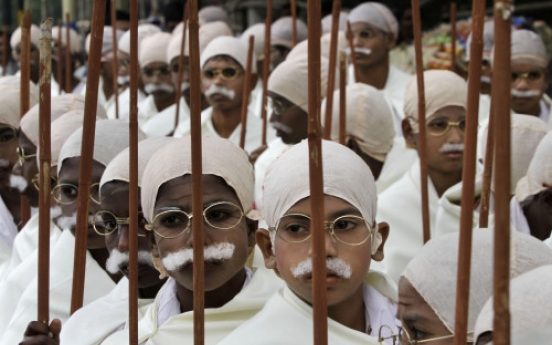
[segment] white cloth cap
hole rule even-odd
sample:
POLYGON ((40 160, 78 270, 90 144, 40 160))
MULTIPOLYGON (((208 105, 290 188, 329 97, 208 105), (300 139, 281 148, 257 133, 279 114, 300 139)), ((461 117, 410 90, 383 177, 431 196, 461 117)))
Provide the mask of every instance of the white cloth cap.
MULTIPOLYGON (((4 77, 0 77, 0 123, 9 125, 18 128, 20 123, 20 76, 6 76, 4 77)), ((33 83, 29 81, 29 89, 30 93, 29 97, 30 107, 34 106, 38 103, 39 91, 37 86, 33 83)))
MULTIPOLYGON (((62 115, 72 110, 84 110, 85 102, 84 96, 77 94, 64 94, 56 97, 52 97, 51 102, 51 121, 55 120, 62 115)), ((37 104, 27 112, 21 120, 20 125, 21 130, 30 141, 36 146, 38 146, 39 138, 39 104, 37 104)), ((107 117, 102 107, 98 105, 98 110, 97 117, 107 117)))
MULTIPOLYGON (((552 327, 552 300, 550 296, 552 293, 552 265, 545 265, 547 266, 538 267, 511 280, 510 287, 510 300, 509 304, 511 319, 511 332, 514 333, 526 331, 542 327, 552 327)), ((480 313, 476 321, 474 338, 475 340, 483 333, 493 330, 493 320, 494 316, 493 299, 492 296, 485 304, 480 313)))
POLYGON ((527 63, 538 66, 542 68, 548 68, 548 57, 545 46, 540 36, 531 31, 523 29, 512 32, 511 39, 511 63, 527 63))
MULTIPOLYGON (((277 94, 285 98, 308 113, 308 93, 309 89, 308 80, 308 55, 301 55, 291 59, 287 59, 277 66, 271 74, 268 80, 268 90, 277 94)), ((320 63, 321 69, 321 93, 324 94, 327 88, 329 64, 327 58, 321 57, 320 63)))
POLYGON ((249 37, 254 35, 254 51, 256 55, 258 60, 262 60, 264 57, 265 33, 265 23, 258 23, 251 26, 246 30, 245 30, 240 38, 245 42, 247 47, 249 44, 249 37))
POLYGON ((382 4, 377 2, 366 2, 360 4, 351 10, 349 14, 348 19, 351 24, 359 22, 371 25, 387 33, 393 34, 396 43, 399 33, 399 28, 397 20, 389 8, 382 4))
MULTIPOLYGON (((491 52, 494 45, 494 20, 489 20, 484 23, 483 32, 483 60, 491 60, 491 52)), ((466 45, 466 53, 465 60, 468 61, 470 60, 471 45, 472 37, 471 31, 467 38, 466 45)))
MULTIPOLYGON (((308 40, 305 40, 298 43, 292 48, 291 49, 286 56, 286 60, 292 60, 304 55, 306 56, 308 53, 308 40)), ((322 53, 321 56, 323 56, 322 53)))
MULTIPOLYGON (((162 31, 158 26, 152 24, 146 23, 142 24, 138 25, 137 33, 138 35, 138 53, 140 50, 140 42, 145 38, 151 35, 162 31)), ((130 55, 130 30, 128 30, 119 38, 118 43, 118 50, 130 55)))
POLYGON ((552 186, 552 130, 541 140, 529 165, 527 171, 527 175, 520 179, 516 187, 515 196, 519 202, 525 200, 528 196, 538 194, 546 188, 542 185, 545 184, 552 186))
MULTIPOLYGON (((271 30, 271 45, 281 45, 291 49, 293 44, 292 29, 292 17, 287 16, 279 19, 272 23, 271 30)), ((296 19, 296 24, 297 44, 307 39, 307 26, 301 19, 296 19)))
MULTIPOLYGON (((122 120, 101 120, 96 122, 93 156, 93 160, 105 166, 120 152, 129 145, 129 125, 128 121, 122 120)), ((64 160, 74 157, 80 157, 82 143, 83 127, 79 127, 64 143, 59 153, 57 170, 58 175, 62 167, 64 160)), ((138 141, 142 140, 146 138, 145 134, 139 129, 138 136, 138 141)))
POLYGON ((198 15, 199 19, 204 23, 214 22, 216 21, 220 21, 228 23, 229 19, 228 14, 225 9, 219 6, 207 6, 198 11, 198 15))
MULTIPOLYGON (((467 82, 455 73, 445 70, 430 70, 424 72, 425 97, 426 109, 426 120, 432 117, 439 110, 448 106, 459 106, 466 109, 467 105, 467 82)), ((418 132, 418 99, 417 78, 414 76, 407 86, 404 98, 404 111, 405 117, 416 121, 410 121, 414 131, 418 132)))
POLYGON ((159 62, 166 63, 167 57, 167 47, 171 39, 171 34, 163 32, 158 32, 146 37, 141 41, 138 60, 141 67, 143 67, 151 63, 155 62, 159 62))
MULTIPOLYGON (((103 38, 102 45, 102 51, 101 55, 104 56, 109 53, 113 51, 113 34, 111 26, 104 26, 103 38)), ((85 50, 88 55, 90 51, 91 34, 88 34, 85 41, 85 50)), ((117 38, 116 36, 117 41, 124 35, 124 31, 117 29, 116 32, 117 38)))
MULTIPOLYGON (((241 40, 237 38, 229 36, 222 36, 216 38, 209 43, 201 53, 200 62, 201 68, 212 58, 216 56, 226 55, 232 58, 245 70, 247 61, 248 46, 241 40)), ((257 63, 252 63, 251 69, 251 73, 254 74, 257 72, 256 67, 257 63)), ((253 61, 256 61, 256 57, 253 55, 253 61)))
MULTIPOLYGON (((452 297, 456 295, 459 236, 458 232, 432 238, 409 263, 401 277, 406 278, 426 302, 449 331, 454 334, 456 300, 452 297)), ((483 229, 477 228, 473 231, 469 304, 468 331, 473 333, 477 317, 487 299, 492 295, 493 279, 493 260, 494 230, 487 228, 483 229)), ((515 231, 511 232, 505 230, 504 235, 510 233, 510 246, 511 250, 510 265, 510 277, 513 278, 534 268, 552 263, 552 251, 544 244, 532 236, 515 231)), ((468 341, 472 341, 473 334, 469 332, 468 341)))
MULTIPOLYGON (((30 36, 31 44, 35 45, 38 49, 40 46, 40 42, 41 32, 39 27, 33 24, 32 24, 30 28, 30 36)), ((18 44, 21 43, 21 27, 18 27, 12 34, 10 40, 10 45, 12 49, 15 49, 18 44)))
MULTIPOLYGON (((526 175, 529 165, 540 142, 549 131, 550 129, 542 120, 537 117, 529 115, 512 114, 511 121, 511 171, 510 194, 515 194, 516 185, 519 180, 526 175)), ((478 143, 482 157, 484 158, 487 146, 488 130, 488 123, 484 127, 480 129, 480 133, 478 143)), ((494 191, 494 173, 492 177, 491 189, 494 191)))
MULTIPOLYGON (((384 162, 387 154, 393 146, 395 135, 393 115, 385 99, 383 94, 373 87, 363 83, 356 83, 347 86, 346 91, 346 131, 348 136, 354 136, 361 149, 364 153, 381 162, 384 162)), ((331 134, 331 139, 337 142, 339 141, 339 113, 340 104, 339 95, 340 91, 336 90, 333 95, 332 127, 331 134)), ((324 125, 327 98, 323 100, 321 113, 322 117, 321 123, 324 125)))
MULTIPOLYGON (((336 67, 337 71, 336 72, 336 80, 339 76, 339 53, 342 51, 347 51, 349 48, 348 41, 344 32, 345 31, 338 31, 337 40, 337 48, 336 67)), ((321 55, 329 59, 330 53, 331 33, 326 33, 321 38, 321 55)))
MULTIPOLYGON (((79 53, 81 49, 81 40, 77 32, 73 29, 69 29, 70 41, 70 52, 73 54, 79 53)), ((66 47, 67 43, 67 37, 66 39, 67 32, 67 28, 62 26, 61 31, 61 40, 62 46, 66 47)), ((52 40, 57 43, 59 37, 60 31, 58 26, 52 28, 52 40)))
MULTIPOLYGON (((117 180, 127 182, 129 182, 129 165, 130 163, 129 148, 127 147, 111 160, 107 166, 102 176, 100 183, 100 187, 111 181, 117 180)), ((175 140, 173 137, 156 137, 152 138, 146 138, 138 143, 138 185, 141 186, 141 179, 148 162, 157 152, 160 149, 169 143, 175 140)))
MULTIPOLYGON (((332 24, 332 14, 330 13, 323 18, 321 22, 322 28, 322 33, 324 34, 329 33, 331 32, 332 24)), ((339 23, 338 30, 341 31, 345 32, 347 29, 348 12, 341 11, 339 14, 339 23)))
MULTIPOLYGON (((257 211, 252 210, 254 202, 254 179, 253 168, 246 153, 239 147, 227 139, 206 136, 202 138, 202 169, 203 175, 213 175, 222 177, 225 181, 235 192, 247 217, 255 220, 259 219, 257 211)), ((191 136, 185 136, 174 141, 160 149, 150 160, 144 172, 141 190, 141 203, 145 218, 150 222, 152 221, 159 188, 166 182, 175 178, 192 173, 191 152, 191 136)))

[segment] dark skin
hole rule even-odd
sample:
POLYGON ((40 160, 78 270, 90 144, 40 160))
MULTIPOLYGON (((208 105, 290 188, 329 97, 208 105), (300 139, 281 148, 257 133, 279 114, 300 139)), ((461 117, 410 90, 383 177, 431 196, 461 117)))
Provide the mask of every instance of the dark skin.
MULTIPOLYGON (((20 165, 19 161, 16 162, 13 167, 13 174, 23 177, 27 182, 27 188, 21 193, 26 196, 31 207, 38 207, 38 190, 32 185, 32 180, 38 173, 38 169, 36 157, 30 157, 25 160, 23 166, 20 165)), ((30 155, 37 154, 37 148, 27 137, 23 132, 19 132, 19 145, 24 151, 26 156, 30 155)))
POLYGON ((493 341, 493 333, 490 331, 487 332, 485 332, 479 335, 475 344, 476 345, 485 345, 493 341))
MULTIPOLYGON (((66 47, 64 46, 61 47, 62 52, 61 53, 62 58, 60 63, 58 60, 58 51, 59 47, 56 45, 52 50, 52 76, 60 86, 64 86, 65 82, 65 78, 66 70, 65 65, 66 55, 66 47), (58 72, 57 74, 58 68, 61 68, 61 80, 57 80, 58 72)), ((73 74, 77 67, 80 66, 80 59, 78 54, 71 54, 71 72, 70 70, 71 78, 71 82, 70 89, 73 90, 80 82, 73 74)))
MULTIPOLYGON (((179 57, 175 57, 177 58, 172 59, 170 63, 170 68, 172 76, 172 80, 174 85, 178 85, 178 75, 179 61, 179 57)), ((182 82, 190 83, 189 68, 189 57, 184 55, 184 64, 182 72, 182 82)), ((201 109, 202 111, 210 106, 204 94, 202 92, 201 97, 201 109)), ((182 95, 189 106, 190 102, 190 89, 188 88, 182 91, 182 95)))
POLYGON ((359 157, 363 159, 370 169, 371 170, 375 180, 377 180, 380 174, 384 164, 384 162, 380 162, 362 151, 358 143, 356 138, 350 137, 347 142, 347 146, 356 153, 359 157))
MULTIPOLYGON (((172 79, 170 74, 168 71, 168 65, 163 62, 152 62, 142 67, 141 77, 143 85, 150 84, 158 85, 163 84, 167 84, 172 85, 172 79), (149 69, 153 69, 154 71, 153 75, 148 75, 144 72, 149 69), (166 69, 168 73, 163 73, 160 71, 166 69)), ((159 90, 152 93, 156 107, 159 112, 174 104, 175 99, 175 95, 174 91, 170 92, 162 91, 159 90)))
POLYGON ((539 193, 528 197, 520 203, 520 205, 526 218, 532 235, 542 241, 543 241, 549 238, 551 234, 552 224, 552 186, 544 184, 545 189, 539 193))
POLYGON ((0 167, 0 196, 8 208, 13 218, 15 224, 20 224, 20 191, 9 186, 9 179, 13 169, 13 167, 18 161, 18 157, 16 151, 17 146, 19 145, 18 132, 15 128, 5 124, 0 124, 0 159, 7 161, 9 165, 0 167))
POLYGON ((272 123, 278 122, 292 129, 292 133, 287 133, 276 128, 276 135, 280 137, 283 142, 287 144, 296 144, 307 138, 308 128, 308 115, 304 110, 284 97, 272 91, 268 91, 268 96, 272 99, 274 106, 278 105, 279 111, 272 110, 269 120, 272 123))
MULTIPOLYGON (((39 49, 34 44, 30 44, 30 78, 33 83, 38 85, 39 79, 39 70, 40 56, 39 49)), ((15 48, 12 52, 14 59, 20 63, 20 59, 21 51, 20 43, 18 43, 15 48)))

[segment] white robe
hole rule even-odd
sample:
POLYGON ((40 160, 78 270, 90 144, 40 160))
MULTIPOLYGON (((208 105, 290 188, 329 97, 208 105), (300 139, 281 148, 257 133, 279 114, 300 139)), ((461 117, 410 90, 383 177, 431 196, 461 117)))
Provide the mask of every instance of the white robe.
MULTIPOLYGON (((75 239, 71 231, 65 230, 52 250, 50 265, 50 319, 59 318, 63 323, 70 317, 70 312, 72 289, 74 255, 75 239)), ((37 280, 36 276, 22 294, 12 318, 0 340, 0 345, 9 345, 18 344, 22 339, 29 322, 37 319, 37 280)), ((83 306, 107 294, 114 288, 115 284, 103 268, 101 268, 87 250, 86 257, 86 268, 83 306)))
MULTIPOLYGON (((248 112, 245 142, 245 151, 249 153, 259 148, 262 143, 262 127, 263 123, 261 119, 250 112, 248 112)), ((201 113, 202 133, 203 136, 221 137, 213 126, 212 117, 213 108, 209 107, 201 113)), ((190 122, 187 121, 180 124, 175 131, 174 136, 177 137, 181 137, 190 134, 190 122)), ((241 131, 241 124, 239 124, 227 139, 239 146, 241 131)), ((267 129, 267 142, 269 142, 275 138, 275 131, 269 127, 267 129)))
MULTIPOLYGON (((0 196, 0 242, 3 242, 8 248, 12 248, 14 240, 18 233, 18 226, 14 223, 13 216, 0 196)), ((0 265, 2 262, 0 260, 0 265)))
MULTIPOLYGON (((262 80, 259 76, 257 83, 255 87, 252 91, 250 97, 250 102, 248 111, 253 114, 260 118, 262 113, 262 95, 263 93, 262 80)), ((267 111, 267 115, 270 116, 270 115, 267 111)))
MULTIPOLYGON (((176 110, 176 104, 173 104, 139 126, 149 137, 163 136, 167 136, 174 131, 174 125, 176 110)), ((189 122, 190 114, 190 110, 183 96, 180 98, 179 119, 179 125, 185 122, 189 122)))
POLYGON ((540 102, 540 106, 541 112, 540 110, 539 118, 541 119, 550 126, 552 126, 552 101, 550 97, 546 94, 544 94, 542 99, 540 102))
MULTIPOLYGON (((128 119, 130 111, 130 89, 128 86, 124 91, 120 93, 118 97, 119 113, 119 119, 128 119)), ((107 117, 110 119, 116 119, 116 111, 115 102, 114 101, 112 105, 107 110, 107 117)), ((137 104, 143 101, 147 96, 142 90, 138 89, 137 98, 137 104)))
POLYGON ((416 150, 407 148, 403 137, 395 137, 393 146, 391 150, 387 155, 380 174, 376 182, 377 193, 379 195, 402 177, 415 162, 419 158, 416 150))
MULTIPOLYGON (((104 92, 103 91, 103 84, 104 82, 102 77, 100 75, 99 79, 98 90, 98 95, 97 93, 98 101, 97 99, 98 105, 102 106, 104 110, 105 110, 109 109, 113 104, 114 106, 115 99, 114 95, 111 95, 109 99, 107 98, 106 97, 104 92)), ((84 84, 84 86, 80 89, 78 93, 84 96, 86 95, 86 84, 84 84)))
MULTIPOLYGON (((242 325, 218 344, 221 345, 255 345, 259 344, 268 345, 304 345, 313 344, 313 311, 312 307, 300 299, 286 286, 270 298, 260 312, 254 317, 242 325)), ((388 325, 397 335, 400 323, 396 318, 396 306, 392 299, 367 283, 364 287, 364 298, 366 322, 366 329, 371 330, 370 335, 349 328, 331 319, 328 319, 328 345, 380 344, 377 340, 379 330, 381 325, 388 325)))
MULTIPOLYGON (((127 278, 122 278, 115 288, 106 295, 96 300, 85 306, 73 314, 62 327, 60 335, 60 344, 83 345, 96 345, 100 343, 113 333, 124 328, 128 318, 128 302, 129 282, 127 278)), ((153 302, 153 299, 138 299, 138 320, 145 316, 145 312, 153 302)))

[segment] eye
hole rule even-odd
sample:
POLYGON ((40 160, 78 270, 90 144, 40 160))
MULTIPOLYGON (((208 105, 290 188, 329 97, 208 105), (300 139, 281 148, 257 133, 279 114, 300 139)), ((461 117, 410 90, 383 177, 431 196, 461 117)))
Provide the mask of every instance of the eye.
POLYGON ((443 119, 435 119, 437 120, 430 121, 427 126, 432 129, 439 130, 443 130, 447 128, 448 126, 448 121, 447 121, 443 119))
POLYGON ((459 123, 458 127, 463 131, 465 130, 466 124, 466 120, 464 119, 465 120, 461 120, 459 123))
POLYGON ((287 224, 284 229, 284 231, 289 232, 287 233, 297 235, 302 234, 309 231, 309 229, 303 225, 296 223, 290 223, 292 224, 287 224))
POLYGON ((532 81, 539 80, 542 75, 543 74, 539 71, 532 71, 528 73, 528 79, 532 81))
POLYGON ((374 36, 374 32, 372 30, 368 29, 365 29, 359 32, 359 37, 362 39, 366 39, 370 38, 374 36))
POLYGON ((215 74, 215 71, 211 69, 207 70, 204 70, 203 73, 204 77, 210 79, 214 78, 215 74))
POLYGON ((223 76, 227 78, 231 78, 237 75, 237 69, 228 67, 226 69, 225 67, 222 71, 223 76))
POLYGON ((106 230, 109 231, 113 230, 117 228, 117 222, 115 219, 111 218, 103 218, 103 224, 106 230))
POLYGON ((347 231, 355 229, 358 225, 358 220, 357 220, 353 218, 339 218, 341 219, 337 219, 334 223, 334 231, 347 231))
POLYGON ((3 128, 5 129, 0 129, 0 142, 5 143, 7 143, 13 141, 17 136, 17 135, 13 130, 8 128, 3 128))
POLYGON ((187 226, 188 220, 188 218, 183 214, 175 212, 171 212, 173 213, 168 213, 161 216, 159 220, 159 225, 166 228, 174 228, 178 227, 187 226))
POLYGON ((63 185, 61 188, 62 193, 68 198, 73 199, 75 199, 78 195, 78 190, 75 186, 69 185, 63 185))

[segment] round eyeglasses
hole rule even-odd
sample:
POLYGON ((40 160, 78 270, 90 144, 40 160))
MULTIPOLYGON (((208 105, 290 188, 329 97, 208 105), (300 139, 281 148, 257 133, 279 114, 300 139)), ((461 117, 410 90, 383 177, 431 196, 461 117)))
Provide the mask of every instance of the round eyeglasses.
POLYGON ((429 134, 435 136, 440 136, 445 134, 453 127, 457 127, 461 134, 464 134, 466 125, 466 121, 465 118, 457 122, 451 121, 445 117, 433 117, 426 122, 426 127, 429 134))
MULTIPOLYGON (((32 179, 31 181, 36 190, 38 190, 40 189, 39 184, 39 174, 36 174, 32 179)), ((56 185, 57 183, 57 178, 53 176, 50 176, 51 185, 52 187, 56 185)))
POLYGON ((408 332, 403 326, 399 328, 398 334, 394 334, 392 328, 386 325, 381 325, 378 332, 378 342, 383 345, 388 340, 392 340, 391 344, 396 345, 414 345, 418 344, 429 343, 442 340, 454 338, 453 334, 442 336, 435 337, 421 340, 412 340, 408 332), (383 334, 386 333, 390 335, 384 336, 383 334))
POLYGON ((224 67, 226 68, 218 69, 207 69, 202 72, 204 78, 209 79, 213 79, 219 76, 224 80, 226 81, 230 81, 235 79, 241 74, 241 70, 235 67, 224 67))
POLYGON ((270 97, 268 99, 266 108, 267 110, 272 109, 273 113, 276 115, 280 115, 287 111, 292 110, 290 109, 298 108, 299 106, 295 104, 291 104, 287 105, 280 101, 270 97))
MULTIPOLYGON (((191 223, 192 215, 178 208, 171 208, 163 210, 155 216, 150 224, 146 225, 146 230, 153 231, 160 237, 168 239, 173 239, 180 236, 191 229, 191 223)), ((245 215, 241 207, 235 204, 228 202, 216 202, 207 207, 203 211, 203 217, 207 228, 224 230, 230 229, 238 225, 245 215)))
MULTIPOLYGON (((359 216, 353 215, 345 215, 339 217, 332 221, 324 221, 325 228, 335 240, 347 245, 354 246, 360 245, 367 241, 372 234, 374 229, 368 225, 365 219, 359 216)), ((276 231, 276 235, 285 241, 291 243, 301 243, 306 241, 312 236, 311 225, 311 218, 303 214, 296 213, 283 216, 276 222, 276 226, 268 229, 276 231)))
MULTIPOLYGON (((74 203, 78 197, 78 187, 71 184, 57 184, 52 190, 52 194, 54 198, 59 204, 63 204, 65 205, 74 203)), ((99 183, 93 183, 90 187, 90 199, 97 204, 100 204, 99 195, 99 183)))
MULTIPOLYGON (((118 229, 120 233, 120 227, 124 225, 128 226, 130 222, 128 217, 126 218, 121 218, 116 216, 112 213, 105 210, 101 210, 96 213, 93 220, 93 226, 96 233, 103 236, 107 236, 112 234, 118 229)), ((145 237, 145 227, 147 223, 141 211, 138 214, 138 237, 145 237)))
POLYGON ((534 70, 536 71, 531 71, 523 73, 519 72, 511 72, 511 77, 512 83, 517 83, 520 79, 524 79, 529 82, 534 82, 538 81, 543 77, 544 73, 544 71, 538 70, 534 70))
POLYGON ((16 150, 18 157, 20 165, 23 166, 26 161, 30 158, 38 156, 35 154, 26 154, 24 148, 20 146, 16 148, 16 150))

